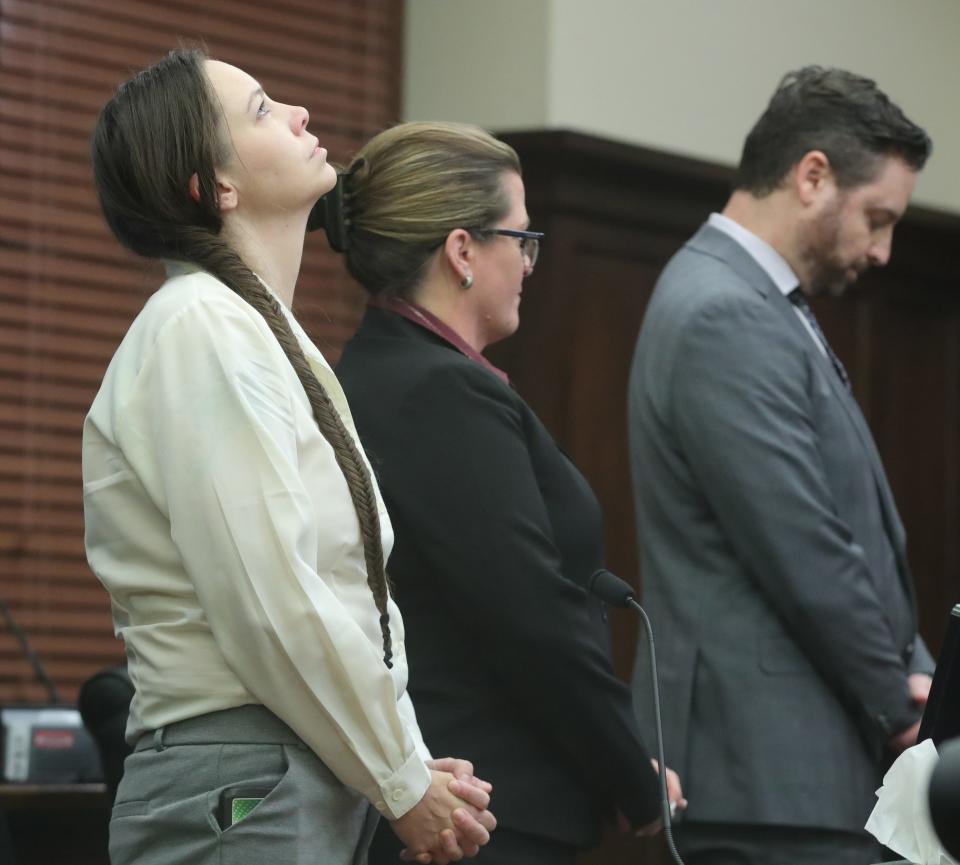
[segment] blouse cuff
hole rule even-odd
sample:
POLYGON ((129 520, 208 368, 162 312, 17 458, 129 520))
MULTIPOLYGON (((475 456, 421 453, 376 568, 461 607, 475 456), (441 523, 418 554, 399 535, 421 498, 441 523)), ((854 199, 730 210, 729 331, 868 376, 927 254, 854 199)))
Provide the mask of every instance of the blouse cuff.
POLYGON ((391 820, 400 818, 416 805, 423 797, 431 782, 431 774, 419 753, 415 750, 400 769, 380 785, 380 796, 373 804, 386 819, 391 820))

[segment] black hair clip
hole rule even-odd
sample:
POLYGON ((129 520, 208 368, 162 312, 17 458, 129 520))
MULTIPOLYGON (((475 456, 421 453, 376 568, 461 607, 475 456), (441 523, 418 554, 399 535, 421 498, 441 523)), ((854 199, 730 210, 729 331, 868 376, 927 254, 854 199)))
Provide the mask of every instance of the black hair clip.
POLYGON ((306 229, 309 232, 324 228, 329 244, 334 251, 342 253, 349 247, 349 228, 348 207, 345 202, 345 192, 344 188, 346 181, 363 163, 359 160, 350 171, 339 173, 334 187, 318 200, 311 211, 306 229))

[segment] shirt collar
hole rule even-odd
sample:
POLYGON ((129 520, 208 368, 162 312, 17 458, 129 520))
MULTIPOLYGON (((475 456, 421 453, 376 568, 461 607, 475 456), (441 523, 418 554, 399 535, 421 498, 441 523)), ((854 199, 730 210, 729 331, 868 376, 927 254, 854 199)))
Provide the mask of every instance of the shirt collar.
POLYGON ((436 335, 466 356, 492 372, 506 384, 510 384, 508 375, 494 365, 485 357, 462 338, 459 334, 440 319, 421 306, 400 298, 375 296, 370 298, 368 306, 387 310, 401 316, 436 335))
POLYGON ((799 285, 799 280, 788 263, 772 246, 732 219, 719 213, 711 213, 708 219, 708 224, 727 235, 740 245, 757 263, 767 274, 785 297, 799 285))
POLYGON ((191 262, 181 260, 163 259, 162 261, 167 278, 171 278, 201 271, 201 267, 191 262))

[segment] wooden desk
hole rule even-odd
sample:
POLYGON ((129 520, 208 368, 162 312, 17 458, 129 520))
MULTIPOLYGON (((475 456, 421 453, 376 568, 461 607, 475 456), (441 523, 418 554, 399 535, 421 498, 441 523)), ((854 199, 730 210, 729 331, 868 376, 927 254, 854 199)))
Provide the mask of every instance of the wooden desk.
POLYGON ((105 784, 0 784, 0 814, 6 823, 6 833, 0 823, 0 863, 14 865, 109 865, 107 846, 110 801, 105 784))
POLYGON ((22 784, 0 783, 0 810, 32 811, 65 809, 84 811, 105 811, 109 807, 106 784, 100 783, 70 784, 22 784))

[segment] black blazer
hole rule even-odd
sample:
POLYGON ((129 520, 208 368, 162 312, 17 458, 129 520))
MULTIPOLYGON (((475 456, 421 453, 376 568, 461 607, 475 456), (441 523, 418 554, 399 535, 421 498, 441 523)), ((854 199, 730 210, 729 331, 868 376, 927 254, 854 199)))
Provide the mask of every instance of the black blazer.
POLYGON ((348 343, 337 370, 366 451, 377 475, 397 539, 387 568, 405 621, 411 692, 425 741, 436 756, 462 756, 473 760, 477 774, 495 784, 493 807, 500 825, 582 847, 597 843, 600 816, 616 806, 638 827, 657 815, 657 781, 632 714, 629 690, 612 673, 605 616, 582 586, 603 561, 601 513, 589 486, 518 394, 487 370, 432 333, 389 311, 369 308, 356 336, 348 343))

